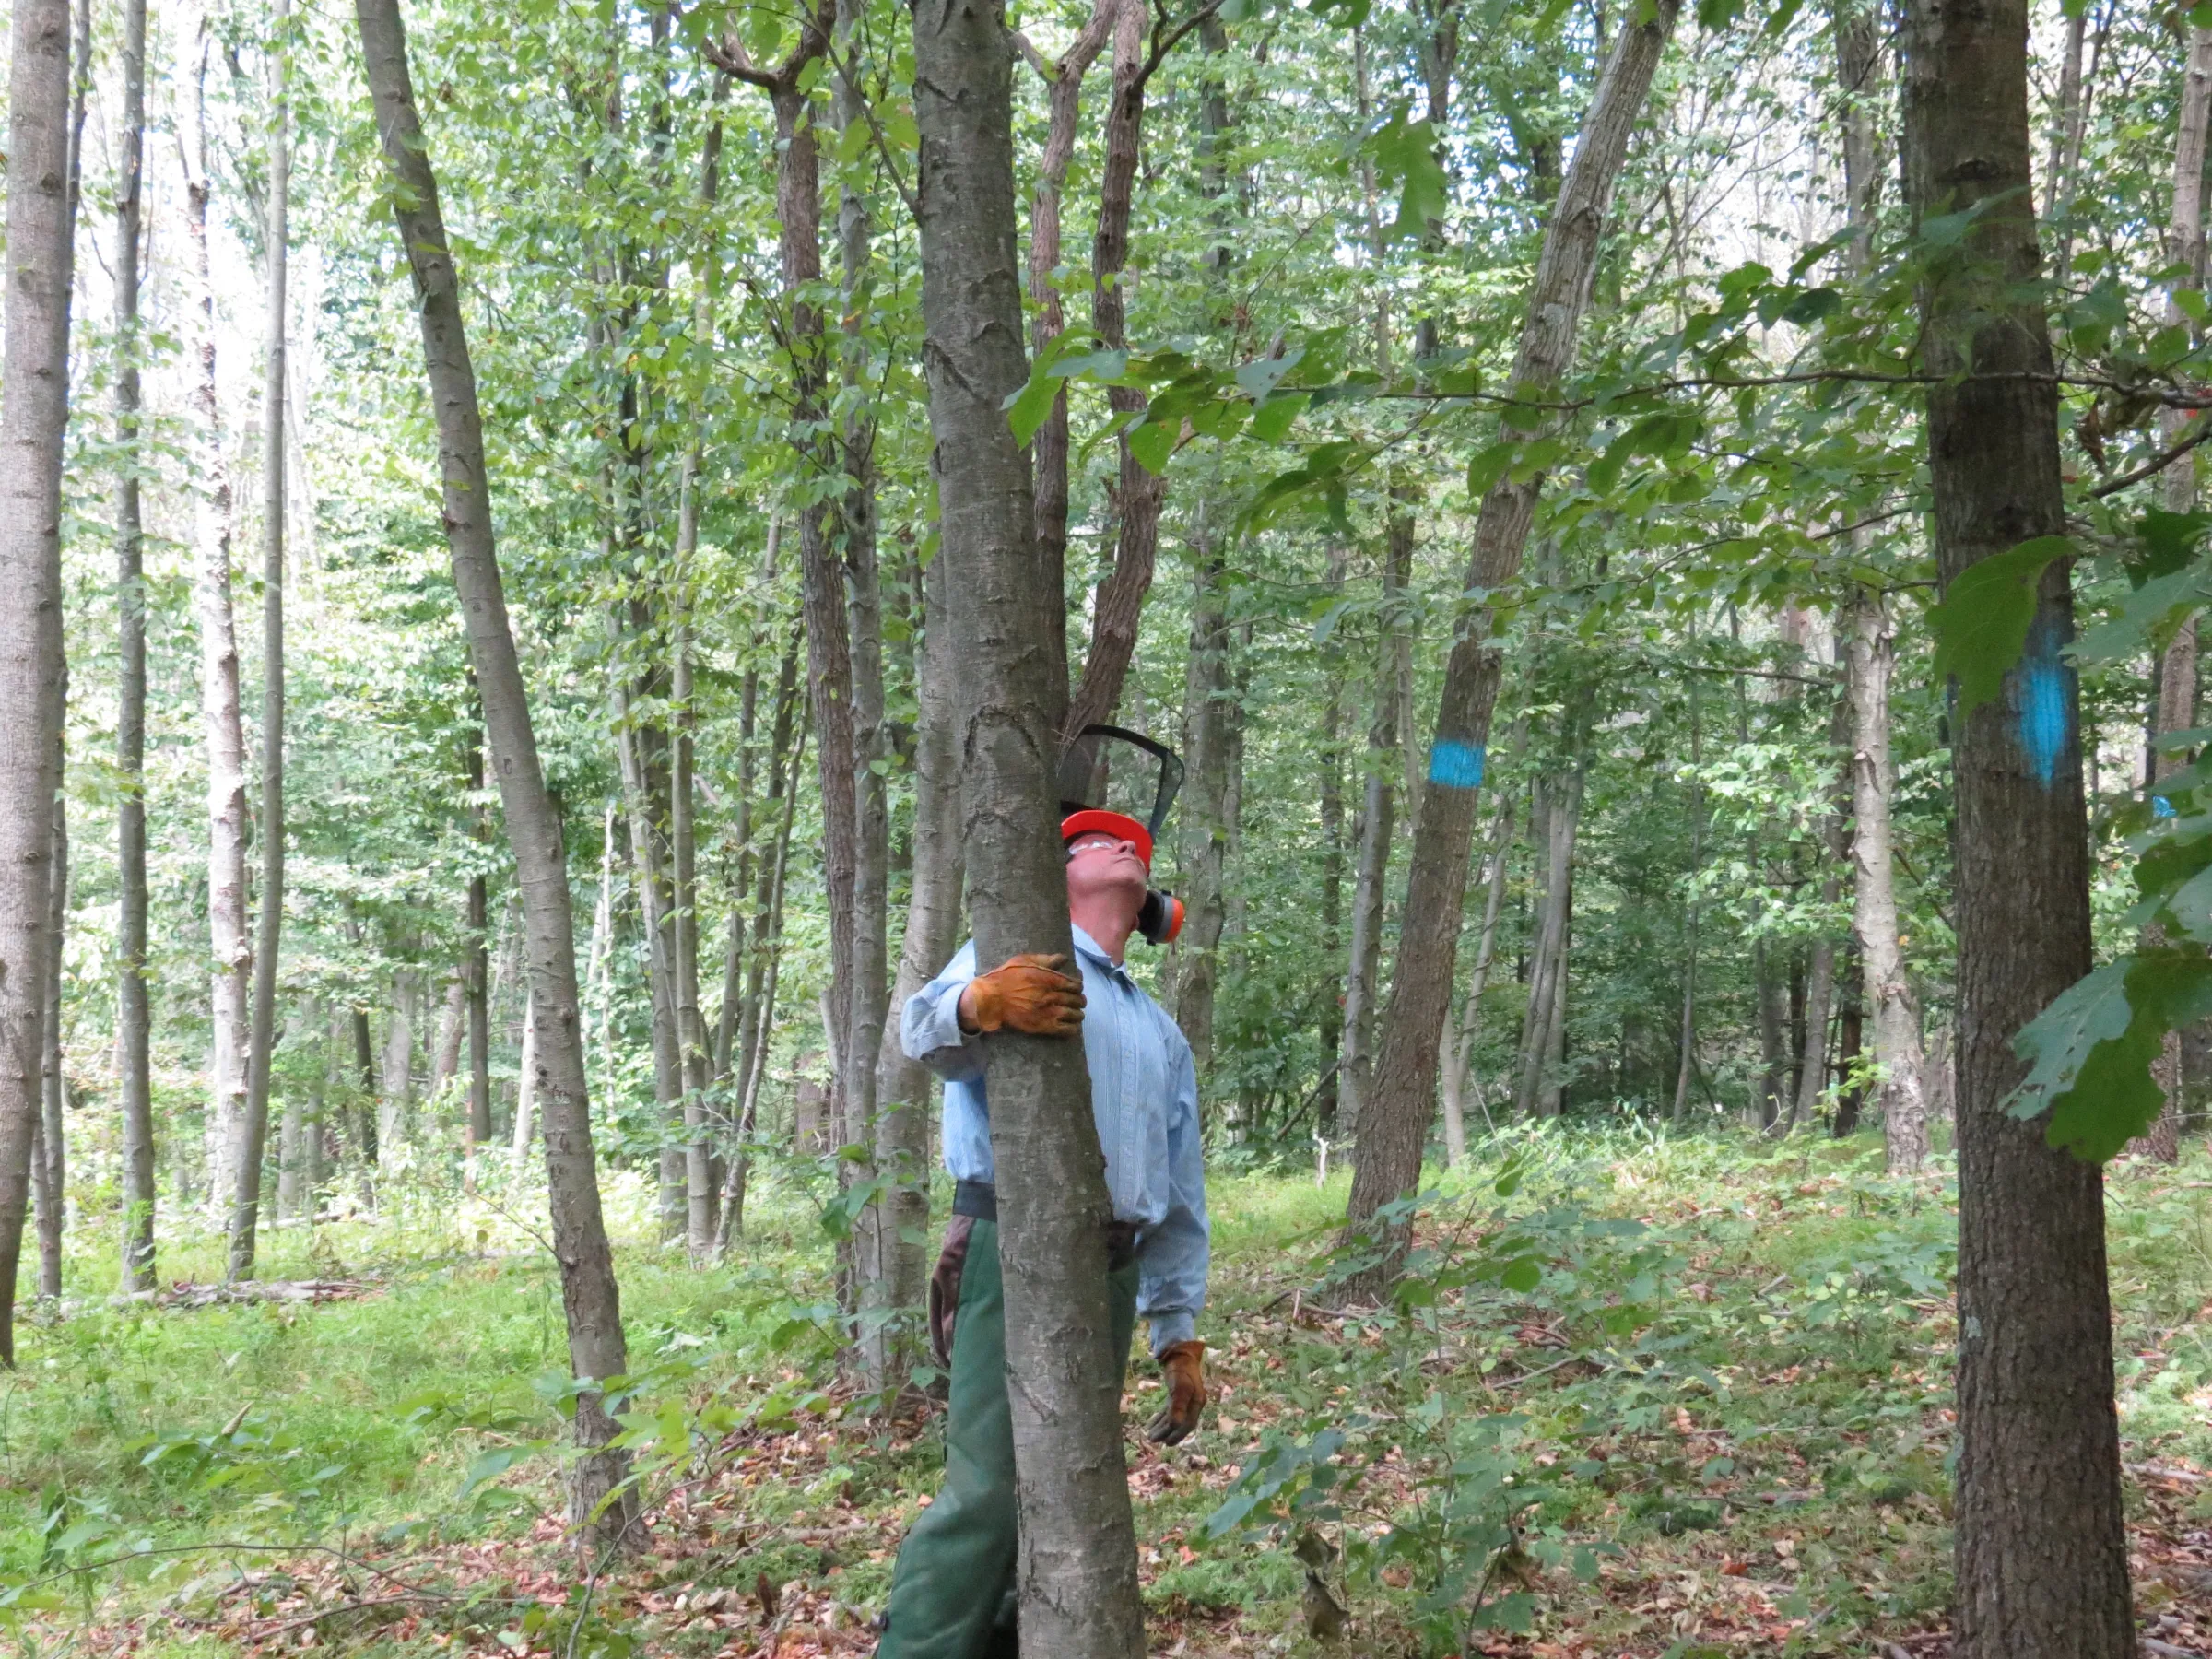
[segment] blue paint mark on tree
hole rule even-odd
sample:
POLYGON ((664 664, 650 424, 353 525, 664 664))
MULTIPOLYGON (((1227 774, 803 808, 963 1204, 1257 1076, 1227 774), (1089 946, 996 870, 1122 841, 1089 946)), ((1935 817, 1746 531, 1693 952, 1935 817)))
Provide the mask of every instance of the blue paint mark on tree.
POLYGON ((2046 621, 2035 629, 2025 658, 2018 670, 2017 685, 2019 741, 2031 773, 2045 787, 2051 786, 2072 737, 2072 703, 2070 672, 2059 657, 2057 629, 2046 621))
POLYGON ((1432 747, 1428 775, 1430 782, 1448 788, 1475 789, 1482 783, 1485 772, 1486 751, 1484 747, 1453 739, 1440 739, 1432 747))

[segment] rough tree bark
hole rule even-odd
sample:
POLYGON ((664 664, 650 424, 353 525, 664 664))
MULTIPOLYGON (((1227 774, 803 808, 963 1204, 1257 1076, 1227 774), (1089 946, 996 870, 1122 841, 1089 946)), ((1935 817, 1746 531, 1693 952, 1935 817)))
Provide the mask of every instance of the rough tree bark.
MULTIPOLYGON (((606 1379, 628 1369, 618 1287, 600 1205, 589 1116, 574 957, 573 926, 559 812, 543 776, 497 560, 478 404, 435 179, 414 95, 398 0, 357 0, 356 14, 385 159, 397 185, 394 208, 419 299, 425 359, 439 429, 445 529, 524 906, 532 999, 538 1015, 534 1072, 542 1104, 554 1251, 559 1265, 571 1367, 579 1379, 606 1379)), ((618 1547, 631 1532, 636 1500, 621 1484, 628 1474, 628 1453, 606 1447, 618 1430, 595 1390, 585 1386, 577 1396, 572 1428, 582 1454, 570 1466, 569 1512, 595 1546, 618 1547)))
POLYGON ((0 961, 7 971, 0 982, 0 1364, 14 1364, 14 1306, 34 1140, 41 1105, 40 1041, 50 951, 53 805, 63 710, 62 592, 59 547, 62 446, 67 414, 67 172, 70 10, 66 0, 18 0, 11 18, 4 357, 0 357, 0 493, 9 504, 0 529, 0 961))
POLYGON ((232 497, 217 381, 216 298, 206 240, 211 189, 205 85, 210 38, 203 32, 191 75, 191 133, 178 135, 186 175, 186 227, 194 281, 193 351, 197 373, 191 397, 194 434, 194 569, 201 653, 201 702, 207 753, 207 864, 210 962, 210 1199, 219 1214, 235 1191, 233 1173, 244 1153, 252 952, 247 925, 247 785, 231 573, 232 497))
POLYGON ((148 909, 144 765, 147 688, 146 605, 142 551, 140 463, 141 352, 138 318, 141 275, 147 29, 147 0, 124 0, 115 276, 117 483, 116 557, 119 650, 117 733, 118 801, 117 1057, 122 1188, 121 1284, 129 1292, 155 1287, 155 1163, 150 1078, 150 1006, 146 971, 148 909))
MULTIPOLYGON (((1486 607, 1476 607, 1459 618, 1445 671, 1427 780, 1420 798, 1391 1006, 1371 1099, 1364 1107, 1347 1225, 1362 1232, 1375 1211, 1416 1184, 1434 1101, 1438 1044, 1448 1012, 1482 767, 1502 667, 1486 607)), ((1591 289, 1606 213, 1632 132, 1678 11, 1677 0, 1656 0, 1651 13, 1619 28, 1545 236, 1510 384, 1519 395, 1541 399, 1567 373, 1591 289)), ((1512 583, 1518 571, 1543 479, 1539 474, 1522 483, 1504 477, 1485 496, 1465 587, 1489 593, 1512 583)), ((1380 1264, 1360 1288, 1374 1292, 1395 1268, 1395 1254, 1380 1264)), ((1514 430, 1538 431, 1546 418, 1533 411, 1508 417, 1514 430)))
MULTIPOLYGON (((2023 661, 2007 675, 2003 697, 1954 722, 1959 1214, 1955 1646, 1961 1659, 2121 1659, 2136 1652, 2123 1517, 2100 1171, 2051 1147, 2042 1125, 2009 1118, 2004 1103, 2024 1073, 2012 1036, 2093 965, 2077 677, 2063 654, 2074 629, 2069 563, 2058 560, 2041 574, 2023 661)), ((1914 220, 1972 210, 1979 214, 1954 255, 1928 267, 1920 292, 1935 545, 1939 580, 1947 588, 1977 561, 2065 528, 2053 355, 2037 286, 2041 265, 2030 179, 2027 0, 1907 0, 1900 34, 1906 194, 1914 220)))
POLYGON ((263 418, 263 677, 260 877, 244 1114, 230 1199, 229 1274, 234 1280, 253 1275, 268 1117, 272 1053, 276 1036, 276 971, 282 932, 285 870, 284 786, 285 659, 283 608, 287 453, 288 263, 290 146, 288 76, 289 0, 272 0, 268 22, 268 178, 265 218, 266 300, 263 418))
MULTIPOLYGON (((953 642, 963 669, 959 727, 972 914, 979 959, 994 963, 1024 951, 1071 951, 1054 788, 1059 746, 1048 619, 1059 602, 1035 556, 1031 481, 1001 406, 1027 379, 1018 276, 1009 48, 1003 13, 992 0, 950 0, 913 10, 924 345, 953 642)), ((1081 1044, 1005 1033, 984 1040, 1007 1311, 1008 1379, 1021 1524, 1018 1573, 1023 1652, 1060 1659, 1138 1659, 1144 1651, 1143 1613, 1118 1412, 1124 1356, 1112 1353, 1103 1230, 1111 1217, 1081 1044)))

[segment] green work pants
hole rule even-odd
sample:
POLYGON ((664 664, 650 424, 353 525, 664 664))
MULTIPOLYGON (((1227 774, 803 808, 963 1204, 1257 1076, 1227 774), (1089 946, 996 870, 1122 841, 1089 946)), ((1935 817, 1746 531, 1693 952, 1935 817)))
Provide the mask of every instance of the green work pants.
MULTIPOLYGON (((954 1325, 945 1476, 937 1496, 913 1524, 899 1553, 878 1659, 1016 1659, 1015 1581, 1018 1535, 1014 1448, 1006 1373, 1005 1303, 995 1222, 976 1220, 971 1234, 954 1325)), ((1137 1268, 1132 1262, 1109 1278, 1114 1353, 1125 1362, 1135 1324, 1137 1268)))

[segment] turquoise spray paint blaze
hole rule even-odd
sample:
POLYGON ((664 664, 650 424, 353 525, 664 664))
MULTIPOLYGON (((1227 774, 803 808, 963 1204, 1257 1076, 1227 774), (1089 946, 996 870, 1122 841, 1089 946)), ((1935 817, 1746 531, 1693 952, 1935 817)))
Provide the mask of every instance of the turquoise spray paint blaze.
POLYGON ((1448 788, 1473 789, 1482 784, 1486 764, 1485 747, 1451 739, 1440 739, 1432 747, 1428 776, 1430 782, 1448 788))
POLYGON ((2036 627, 2016 678, 2019 741, 2031 773, 2041 786, 2051 787, 2072 735, 2069 671, 2060 659, 2058 629, 2048 622, 2036 627))

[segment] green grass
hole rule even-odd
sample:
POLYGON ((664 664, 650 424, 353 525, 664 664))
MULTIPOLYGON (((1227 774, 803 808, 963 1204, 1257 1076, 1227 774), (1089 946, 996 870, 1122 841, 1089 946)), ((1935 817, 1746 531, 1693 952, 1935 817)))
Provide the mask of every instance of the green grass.
MULTIPOLYGON (((1226 1394, 1182 1453, 1138 1463, 1139 1526, 1155 1621, 1182 1631, 1190 1653, 1220 1651, 1228 1631, 1303 1653, 1300 1570, 1264 1503, 1239 1532, 1209 1541, 1204 1524, 1268 1445, 1348 1425, 1355 1457, 1396 1449, 1361 1500, 1306 1516, 1355 1558, 1341 1590, 1378 1651, 1408 1636, 1436 1563, 1488 1551, 1465 1527, 1418 1560, 1377 1543, 1423 1499, 1419 1477, 1500 1435, 1532 1546, 1600 1549, 1591 1580, 1547 1571, 1526 1609, 1536 1633, 1607 1653, 1659 1653, 1685 1629, 1751 1652, 1831 1653, 1939 1618, 1947 1591, 1950 1201, 1940 1177, 1914 1186, 1882 1179, 1877 1144, 1556 1132, 1507 1135, 1438 1183, 1435 1238, 1477 1266, 1487 1252, 1529 1253, 1534 1278, 1475 1275, 1403 1321, 1341 1320, 1322 1280, 1346 1189, 1294 1171, 1217 1180, 1214 1304, 1202 1326, 1226 1394), (1522 1182, 1509 1198, 1491 1191, 1509 1158, 1522 1182)), ((558 1279, 521 1219, 449 1193, 397 1192, 380 1218, 277 1232, 263 1252, 264 1278, 358 1278, 368 1294, 321 1305, 154 1306, 106 1295, 113 1263, 88 1248, 70 1260, 70 1296, 20 1330, 20 1368, 0 1382, 0 1574, 16 1585, 88 1567, 45 1585, 45 1639, 212 1594, 312 1544, 394 1562, 438 1560, 453 1584, 466 1551, 478 1577, 555 1561, 556 1453, 533 1451, 465 1492, 476 1459, 559 1437, 560 1421, 537 1386, 565 1364, 558 1279)), ((603 1594, 606 1628, 645 1632, 652 1651, 713 1653, 720 1635, 653 1606, 654 1594, 768 1583, 859 1611, 880 1605, 897 1535, 937 1478, 934 1428, 890 1429, 830 1405, 753 1422, 760 1400, 828 1384, 830 1255, 802 1171, 764 1183, 740 1263, 701 1273, 647 1241, 649 1194, 627 1179, 608 1183, 633 1371, 662 1368, 641 1403, 678 1402, 700 1436, 653 1485, 656 1500, 687 1483, 649 1558, 603 1594)), ((2211 1462, 2212 1345, 2197 1317, 2212 1296, 2212 1165, 2196 1150, 2177 1172, 2126 1165, 2111 1181, 2111 1238, 2124 1423, 2131 1461, 2211 1462)), ((332 1639, 359 1653, 427 1653, 433 1618, 411 1632, 334 1626, 332 1639)), ((216 1240, 165 1240, 164 1280, 216 1277, 216 1240)), ((147 1625, 142 1651, 181 1655, 241 1651, 218 1635, 147 1625)), ((471 1628, 501 1628, 529 1598, 505 1593, 471 1628)))

